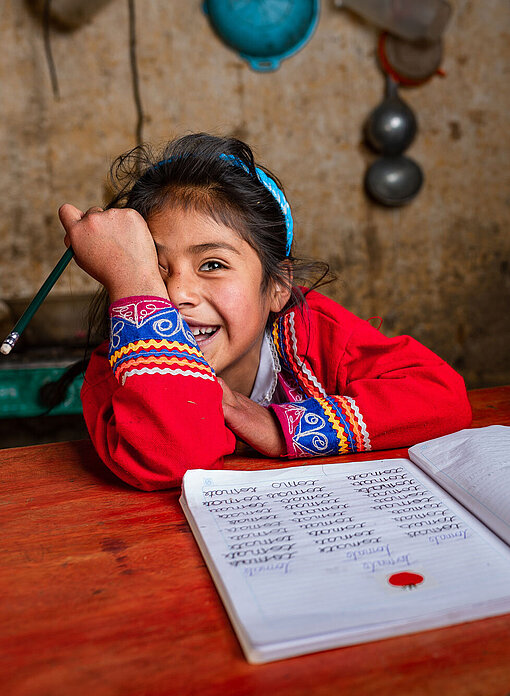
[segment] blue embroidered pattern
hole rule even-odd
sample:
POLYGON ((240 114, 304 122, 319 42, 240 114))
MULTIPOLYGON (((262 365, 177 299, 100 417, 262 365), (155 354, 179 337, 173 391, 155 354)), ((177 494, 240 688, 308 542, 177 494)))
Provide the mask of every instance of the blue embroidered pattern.
POLYGON ((116 377, 123 385, 128 376, 144 374, 167 374, 188 376, 214 380, 214 373, 202 354, 192 333, 176 309, 172 307, 168 301, 162 300, 147 301, 140 300, 113 307, 111 313, 111 334, 109 360, 116 377))

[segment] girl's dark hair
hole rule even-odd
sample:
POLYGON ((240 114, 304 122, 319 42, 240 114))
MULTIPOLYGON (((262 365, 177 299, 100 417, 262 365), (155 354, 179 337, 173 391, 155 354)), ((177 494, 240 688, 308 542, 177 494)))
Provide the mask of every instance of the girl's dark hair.
MULTIPOLYGON (((265 292, 272 280, 291 289, 291 297, 285 308, 296 305, 303 306, 306 293, 332 280, 327 263, 301 260, 286 254, 287 234, 285 219, 280 206, 272 194, 257 177, 253 152, 246 143, 231 137, 219 137, 204 133, 186 135, 169 143, 160 152, 156 152, 148 145, 141 145, 118 157, 110 168, 110 181, 116 194, 106 207, 133 208, 147 220, 168 206, 202 213, 236 231, 257 252, 262 265, 263 275, 261 291, 265 292), (297 281, 309 287, 304 293, 293 282, 297 281)), ((91 304, 89 335, 108 339, 109 324, 108 315, 109 297, 103 288, 91 304)), ((262 166, 257 164, 279 187, 283 192, 283 186, 276 176, 262 166)))

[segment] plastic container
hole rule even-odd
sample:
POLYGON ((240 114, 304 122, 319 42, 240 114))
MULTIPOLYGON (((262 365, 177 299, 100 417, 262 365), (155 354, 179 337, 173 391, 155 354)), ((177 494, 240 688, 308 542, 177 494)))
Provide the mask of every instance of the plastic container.
POLYGON ((245 0, 233 2, 232 0, 205 0, 203 7, 215 32, 226 44, 238 52, 243 59, 256 71, 271 71, 277 69, 282 61, 300 50, 310 39, 317 25, 320 9, 320 0, 245 0))
POLYGON ((378 54, 379 62, 383 71, 391 76, 396 82, 405 86, 416 86, 424 83, 434 75, 444 75, 440 67, 443 55, 443 39, 433 42, 411 42, 382 31, 378 45, 378 54))
POLYGON ((337 6, 347 8, 391 33, 410 41, 438 41, 443 33, 451 15, 451 4, 446 0, 334 0, 337 6))

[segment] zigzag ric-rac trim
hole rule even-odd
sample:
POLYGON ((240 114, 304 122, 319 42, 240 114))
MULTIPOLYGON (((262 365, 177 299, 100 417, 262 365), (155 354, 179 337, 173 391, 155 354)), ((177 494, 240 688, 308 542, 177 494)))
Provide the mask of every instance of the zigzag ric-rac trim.
POLYGON ((119 358, 130 353, 135 353, 141 349, 156 349, 177 350, 203 358, 202 353, 196 347, 176 341, 169 341, 165 339, 150 339, 148 340, 141 340, 129 343, 113 353, 110 357, 110 364, 113 366, 119 358))
POLYGON ((200 372, 189 370, 185 370, 168 368, 152 367, 153 368, 145 367, 137 368, 127 371, 122 374, 122 386, 128 377, 133 375, 150 374, 161 374, 180 375, 188 377, 195 377, 214 381, 214 376, 200 372))
POLYGON ((371 451, 372 447, 371 442, 367 428, 363 418, 359 410, 358 406, 353 398, 348 396, 345 396, 341 398, 348 403, 353 414, 353 422, 359 430, 362 438, 364 451, 371 451))
POLYGON ((337 415, 330 404, 326 399, 316 398, 316 401, 319 403, 337 435, 338 441, 338 454, 344 454, 351 451, 347 438, 345 434, 345 430, 340 421, 337 415))
POLYGON ((208 364, 189 359, 186 356, 182 357, 161 355, 163 356, 152 356, 140 355, 124 362, 116 368, 115 372, 116 376, 122 374, 135 366, 142 365, 146 366, 153 365, 157 365, 169 367, 174 365, 205 374, 213 376, 212 370, 208 364))
POLYGON ((323 387, 305 363, 298 355, 294 321, 294 312, 293 311, 273 323, 273 337, 275 345, 282 360, 283 366, 289 370, 306 395, 315 398, 325 398, 327 395, 323 387))

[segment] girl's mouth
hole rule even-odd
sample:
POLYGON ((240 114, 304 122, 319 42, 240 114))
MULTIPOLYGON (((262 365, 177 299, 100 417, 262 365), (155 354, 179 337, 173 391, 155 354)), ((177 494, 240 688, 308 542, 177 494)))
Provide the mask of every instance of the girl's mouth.
POLYGON ((195 327, 190 327, 193 334, 198 345, 200 346, 208 342, 215 336, 218 331, 220 327, 218 326, 205 326, 199 327, 193 326, 195 327))

